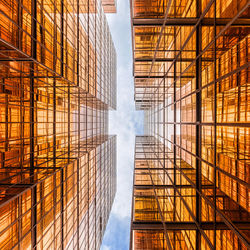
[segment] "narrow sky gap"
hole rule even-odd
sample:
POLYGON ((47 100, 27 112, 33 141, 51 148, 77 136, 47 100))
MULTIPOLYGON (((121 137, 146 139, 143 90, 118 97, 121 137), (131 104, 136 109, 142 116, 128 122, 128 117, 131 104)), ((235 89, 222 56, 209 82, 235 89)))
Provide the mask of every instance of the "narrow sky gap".
POLYGON ((104 237, 101 249, 104 250, 122 250, 128 249, 129 245, 130 222, 131 210, 131 200, 133 176, 134 154, 135 134, 143 134, 143 111, 135 111, 134 94, 134 87, 132 69, 132 48, 131 33, 130 12, 129 1, 123 0, 118 0, 117 5, 117 14, 113 14, 107 15, 109 25, 115 46, 117 55, 117 111, 110 111, 109 126, 109 134, 117 134, 117 192, 104 237))

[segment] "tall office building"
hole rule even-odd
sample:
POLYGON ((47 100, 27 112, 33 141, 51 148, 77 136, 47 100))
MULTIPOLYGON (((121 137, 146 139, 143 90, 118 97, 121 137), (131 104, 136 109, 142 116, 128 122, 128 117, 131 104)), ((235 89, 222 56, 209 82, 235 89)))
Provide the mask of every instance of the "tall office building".
POLYGON ((135 101, 137 110, 144 110, 144 136, 137 136, 136 141, 130 248, 135 250, 142 249, 250 249, 250 197, 249 193, 250 181, 250 110, 249 33, 250 17, 249 0, 131 0, 131 9, 134 64, 135 101))
POLYGON ((108 135, 108 109, 116 109, 116 54, 104 12, 115 12, 115 0, 0 0, 0 165, 0 249, 99 249, 116 190, 116 137, 108 135))

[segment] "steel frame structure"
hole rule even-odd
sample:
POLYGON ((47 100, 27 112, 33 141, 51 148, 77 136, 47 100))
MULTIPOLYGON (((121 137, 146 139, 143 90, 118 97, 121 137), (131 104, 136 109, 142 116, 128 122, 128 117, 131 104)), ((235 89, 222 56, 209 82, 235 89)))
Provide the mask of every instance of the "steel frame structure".
POLYGON ((148 1, 131 0, 131 18, 134 62, 135 98, 136 108, 144 111, 144 136, 136 136, 135 149, 135 160, 131 226, 130 249, 248 249, 250 228, 249 217, 249 143, 249 32, 250 17, 248 1, 230 1, 216 0, 176 1, 158 0, 148 1))
POLYGON ((116 190, 116 136, 108 136, 108 110, 116 108, 116 54, 104 12, 110 12, 99 0, 12 0, 0 2, 0 155, 0 249, 99 249, 110 212, 116 190))

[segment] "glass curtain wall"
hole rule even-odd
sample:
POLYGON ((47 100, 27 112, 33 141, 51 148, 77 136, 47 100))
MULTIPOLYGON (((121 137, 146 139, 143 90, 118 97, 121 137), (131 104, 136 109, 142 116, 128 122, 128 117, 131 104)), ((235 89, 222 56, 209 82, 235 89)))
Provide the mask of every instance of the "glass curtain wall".
POLYGON ((116 54, 101 1, 97 0, 82 1, 78 0, 0 0, 0 249, 99 249, 113 200, 116 188, 116 137, 108 135, 108 110, 116 108, 116 54))
POLYGON ((250 13, 248 0, 228 0, 131 0, 131 8, 134 67, 135 102, 137 110, 144 110, 144 136, 136 137, 134 181, 130 249, 250 249, 249 195, 250 175, 249 171, 250 153, 250 115, 249 100, 250 96, 249 69, 250 13))

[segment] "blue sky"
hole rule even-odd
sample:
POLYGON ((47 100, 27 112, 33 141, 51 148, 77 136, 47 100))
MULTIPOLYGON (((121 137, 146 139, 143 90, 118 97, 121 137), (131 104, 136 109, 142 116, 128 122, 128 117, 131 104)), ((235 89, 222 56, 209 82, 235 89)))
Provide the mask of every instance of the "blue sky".
POLYGON ((101 250, 127 250, 129 247, 129 241, 131 210, 131 202, 133 175, 135 134, 143 134, 143 112, 139 111, 135 111, 134 96, 134 90, 132 70, 132 56, 131 33, 130 13, 129 0, 117 0, 117 14, 109 14, 107 17, 117 54, 117 111, 110 111, 109 126, 109 134, 117 134, 117 192, 104 237, 101 250))

